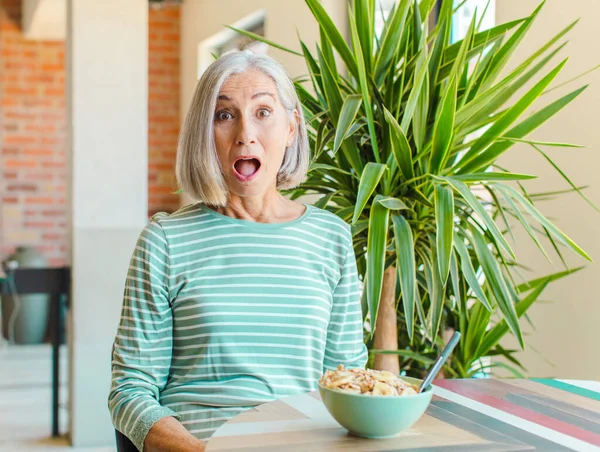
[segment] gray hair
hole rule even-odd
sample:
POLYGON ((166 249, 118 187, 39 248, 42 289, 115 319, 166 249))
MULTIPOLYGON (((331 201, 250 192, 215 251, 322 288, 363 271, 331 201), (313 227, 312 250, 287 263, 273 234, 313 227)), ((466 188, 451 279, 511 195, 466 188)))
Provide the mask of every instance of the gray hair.
POLYGON ((282 164, 277 176, 277 189, 295 188, 305 180, 310 158, 310 153, 306 128, 302 107, 292 81, 283 67, 271 57, 245 50, 225 54, 210 65, 199 80, 180 134, 177 152, 176 169, 176 176, 180 188, 193 199, 212 206, 224 206, 228 199, 228 191, 224 180, 223 173, 217 154, 214 138, 214 118, 218 95, 222 86, 229 77, 253 69, 260 70, 274 81, 282 104, 292 119, 297 110, 297 127, 293 142, 286 149, 282 164))

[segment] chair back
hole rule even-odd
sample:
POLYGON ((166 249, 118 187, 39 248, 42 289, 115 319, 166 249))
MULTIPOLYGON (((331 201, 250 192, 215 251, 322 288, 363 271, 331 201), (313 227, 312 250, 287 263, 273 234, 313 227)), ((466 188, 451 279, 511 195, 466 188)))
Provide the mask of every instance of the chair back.
POLYGON ((115 429, 117 452, 139 452, 135 445, 131 441, 129 438, 119 431, 115 429))

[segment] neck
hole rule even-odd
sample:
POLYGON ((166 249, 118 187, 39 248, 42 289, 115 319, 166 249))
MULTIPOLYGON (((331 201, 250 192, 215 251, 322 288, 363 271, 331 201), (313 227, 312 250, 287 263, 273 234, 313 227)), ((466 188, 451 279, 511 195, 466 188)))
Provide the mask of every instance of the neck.
POLYGON ((226 206, 218 209, 220 213, 233 218, 260 223, 275 223, 286 219, 289 215, 291 201, 286 198, 276 191, 257 196, 243 197, 231 195, 226 206))

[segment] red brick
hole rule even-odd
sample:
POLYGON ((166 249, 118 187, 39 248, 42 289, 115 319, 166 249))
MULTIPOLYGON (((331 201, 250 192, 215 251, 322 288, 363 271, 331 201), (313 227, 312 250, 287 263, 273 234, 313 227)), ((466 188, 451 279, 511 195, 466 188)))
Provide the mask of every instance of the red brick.
POLYGON ((42 237, 43 240, 59 240, 63 239, 63 235, 57 234, 43 234, 42 237))
POLYGON ((9 159, 5 160, 4 164, 6 168, 33 168, 37 166, 37 162, 36 161, 28 160, 24 160, 9 159))
POLYGON ((63 210, 44 210, 41 212, 42 216, 51 217, 64 217, 66 212, 63 210))
POLYGON ((66 168, 66 162, 63 161, 59 162, 47 161, 49 162, 42 162, 41 166, 44 168, 64 169, 66 168))
POLYGON ((40 229, 49 229, 54 227, 54 223, 50 222, 30 221, 25 221, 23 224, 25 228, 40 229))
POLYGON ((50 149, 24 149, 22 154, 29 156, 52 156, 54 153, 54 151, 50 149))
POLYGON ((36 192, 38 188, 37 185, 29 183, 20 183, 18 184, 8 184, 7 189, 7 191, 12 192, 36 192))
POLYGON ((20 144, 18 145, 27 144, 32 144, 37 142, 37 138, 25 135, 10 135, 4 137, 4 144, 20 144))
POLYGON ((27 124, 24 129, 28 132, 40 132, 49 134, 55 132, 55 126, 51 124, 27 124))
POLYGON ((51 197, 27 197, 25 201, 27 203, 26 204, 47 205, 54 204, 54 199, 51 197))
MULTIPOLYGON (((61 42, 33 41, 23 39, 20 26, 21 0, 3 0, 0 10, 0 77, 1 132, 0 145, 3 162, 5 196, 0 200, 6 205, 21 206, 28 222, 24 226, 40 235, 35 244, 56 266, 68 262, 68 214, 66 195, 67 163, 67 120, 65 92, 65 45, 61 42), (32 196, 32 188, 43 185, 44 191, 32 196)), ((172 194, 175 153, 180 123, 179 111, 180 35, 180 7, 170 6, 159 10, 150 10, 148 35, 149 65, 148 73, 149 121, 148 151, 149 159, 149 211, 156 210, 174 211, 178 208, 180 196, 172 194)), ((6 250, 13 250, 15 245, 4 241, 0 230, 1 255, 6 250)))

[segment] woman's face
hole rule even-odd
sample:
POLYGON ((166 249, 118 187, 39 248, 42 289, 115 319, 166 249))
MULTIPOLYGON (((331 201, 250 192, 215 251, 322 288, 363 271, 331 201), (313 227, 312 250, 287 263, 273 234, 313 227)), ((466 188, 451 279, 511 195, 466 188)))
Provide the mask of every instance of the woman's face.
POLYGON ((295 115, 290 116, 284 108, 279 98, 276 86, 271 78, 259 70, 252 69, 245 72, 231 76, 223 85, 219 94, 214 117, 214 137, 218 156, 223 170, 226 183, 231 194, 246 197, 261 195, 271 190, 276 190, 277 175, 281 167, 286 147, 290 145, 296 131, 295 115))

